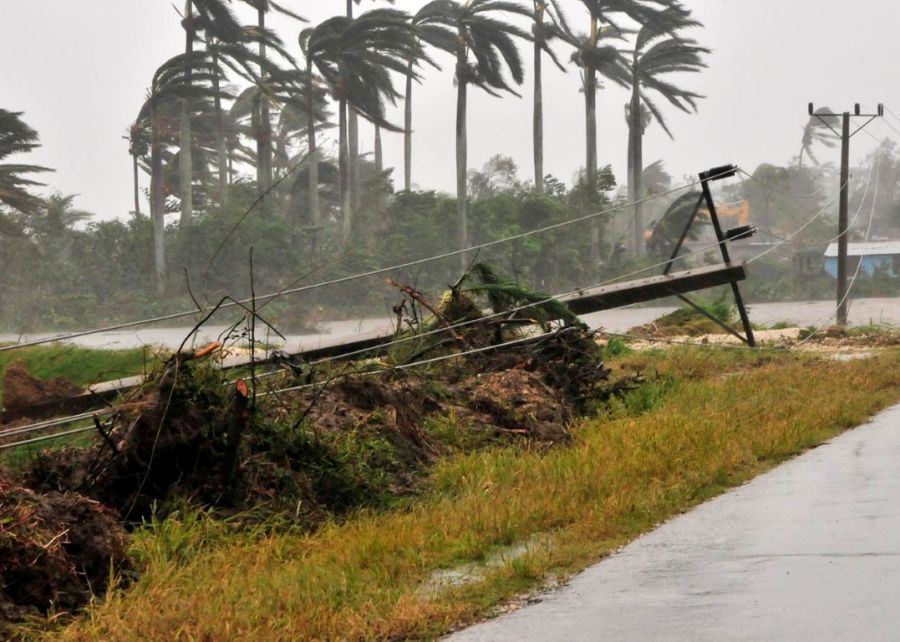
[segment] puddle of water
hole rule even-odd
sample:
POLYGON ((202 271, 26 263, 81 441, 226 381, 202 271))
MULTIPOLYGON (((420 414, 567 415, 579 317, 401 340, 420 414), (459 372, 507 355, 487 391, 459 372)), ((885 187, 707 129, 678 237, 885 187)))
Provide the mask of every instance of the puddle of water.
POLYGON ((856 352, 854 353, 839 353, 830 355, 831 360, 846 362, 870 358, 876 355, 872 352, 856 352))
POLYGON ((501 567, 523 557, 527 554, 549 546, 549 541, 547 537, 537 536, 526 542, 502 548, 494 552, 481 561, 469 563, 447 569, 440 569, 434 572, 430 578, 423 583, 419 590, 420 595, 434 595, 446 590, 475 583, 481 581, 488 572, 501 567))

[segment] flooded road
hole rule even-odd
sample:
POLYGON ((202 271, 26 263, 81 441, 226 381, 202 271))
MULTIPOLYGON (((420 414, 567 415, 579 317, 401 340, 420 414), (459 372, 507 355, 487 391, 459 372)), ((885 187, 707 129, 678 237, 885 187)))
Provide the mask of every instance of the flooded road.
POLYGON ((882 413, 869 423, 663 525, 575 578, 568 586, 546 595, 540 603, 450 636, 452 642, 497 641, 696 640, 897 640, 900 627, 897 599, 900 589, 900 405, 882 413))
MULTIPOLYGON (((177 348, 190 327, 166 328, 147 327, 123 331, 115 331, 75 338, 70 342, 86 347, 120 349, 154 345, 177 348)), ((784 321, 801 326, 818 325, 828 322, 834 311, 834 301, 813 301, 809 302, 763 303, 750 305, 750 317, 755 323, 768 324, 784 321)), ((336 338, 374 331, 391 327, 392 320, 380 318, 327 322, 322 324, 322 334, 288 334, 285 349, 295 351, 317 347, 336 338)), ((584 320, 592 327, 601 327, 610 332, 625 332, 632 327, 646 323, 674 309, 673 307, 628 307, 585 315, 584 320)), ((851 324, 886 323, 900 325, 900 299, 888 298, 857 299, 851 303, 849 318, 851 324)), ((196 343, 202 344, 214 339, 224 330, 226 326, 207 326, 200 333, 196 343)), ((30 334, 26 335, 0 334, 0 342, 21 342, 55 335, 30 334)), ((260 335, 260 339, 275 344, 282 343, 277 338, 260 335)))

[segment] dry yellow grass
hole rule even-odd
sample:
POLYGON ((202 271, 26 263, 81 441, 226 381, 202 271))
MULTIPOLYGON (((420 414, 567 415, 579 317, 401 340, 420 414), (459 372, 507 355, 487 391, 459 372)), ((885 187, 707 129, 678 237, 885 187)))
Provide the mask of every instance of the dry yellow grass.
POLYGON ((664 401, 637 416, 623 407, 609 416, 584 422, 572 444, 548 450, 495 449, 449 460, 434 470, 432 490, 406 509, 359 515, 306 536, 279 534, 253 538, 225 538, 195 553, 177 554, 194 540, 213 537, 217 527, 213 520, 170 524, 138 537, 136 547, 147 563, 142 578, 128 590, 116 591, 56 637, 66 640, 230 640, 371 639, 429 637, 479 617, 492 605, 554 577, 576 571, 655 524, 861 421, 900 398, 900 353, 887 353, 870 360, 843 363, 782 357, 756 361, 749 357, 712 358, 698 350, 683 350, 656 364, 683 377, 664 401), (481 559, 505 545, 533 540, 540 533, 540 542, 519 558, 492 568, 474 583, 439 591, 421 590, 436 570, 481 559))

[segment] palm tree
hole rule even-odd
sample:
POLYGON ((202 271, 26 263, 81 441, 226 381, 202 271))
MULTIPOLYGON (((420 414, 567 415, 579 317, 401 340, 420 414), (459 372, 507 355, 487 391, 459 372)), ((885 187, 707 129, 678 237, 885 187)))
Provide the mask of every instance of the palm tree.
MULTIPOLYGON (((351 206, 354 212, 359 208, 360 183, 359 172, 359 140, 358 113, 351 106, 348 116, 348 137, 350 173, 349 178, 349 186, 351 206)), ((362 0, 346 0, 346 17, 353 20, 353 4, 360 5, 362 0)), ((380 126, 376 123, 376 137, 380 139, 380 126)), ((385 0, 392 5, 395 0, 385 0)))
POLYGON ((810 117, 803 131, 800 153, 798 159, 798 167, 803 168, 803 154, 808 155, 815 165, 820 165, 812 150, 814 143, 820 143, 830 148, 836 147, 837 139, 835 132, 840 124, 840 117, 827 107, 817 109, 810 117))
MULTIPOLYGON (((631 79, 628 65, 619 49, 611 44, 604 44, 611 39, 623 39, 628 32, 620 22, 623 17, 641 24, 659 24, 661 15, 655 6, 671 4, 672 0, 579 0, 588 13, 590 29, 587 35, 574 33, 562 14, 557 15, 561 29, 561 37, 575 49, 571 61, 580 69, 585 105, 585 169, 583 175, 583 183, 591 199, 596 200, 598 187, 596 109, 596 94, 599 76, 623 87, 630 86, 631 79)), ((599 221, 595 221, 591 230, 591 264, 599 264, 601 234, 599 221)))
POLYGON ((273 47, 290 66, 296 66, 292 56, 282 47, 279 40, 266 28, 266 15, 273 11, 305 23, 305 19, 293 12, 274 0, 245 0, 246 3, 257 10, 257 36, 259 67, 259 80, 260 90, 254 116, 254 136, 256 143, 257 155, 256 164, 258 193, 262 195, 268 192, 273 182, 272 150, 272 129, 270 109, 270 102, 266 95, 266 79, 270 72, 268 57, 268 50, 273 47))
MULTIPOLYGON (((43 199, 29 192, 31 188, 44 185, 22 175, 53 171, 42 166, 12 163, 0 163, 0 203, 11 209, 24 214, 30 214, 42 207, 44 203, 43 199)), ((13 112, 0 108, 0 161, 15 154, 28 153, 39 147, 38 133, 21 119, 22 112, 13 112)))
MULTIPOLYGON (((468 0, 461 2, 454 0, 434 0, 421 8, 422 20, 425 24, 443 25, 457 33, 456 54, 457 111, 456 118, 456 160, 458 248, 465 249, 468 243, 466 189, 467 167, 467 90, 470 83, 496 96, 504 92, 518 95, 504 76, 507 69, 515 84, 520 85, 524 78, 522 61, 514 39, 531 40, 530 34, 503 20, 499 16, 519 15, 529 19, 530 11, 516 3, 500 0, 468 0)), ((461 266, 466 269, 466 255, 461 253, 461 266)))
POLYGON ((150 200, 151 216, 154 228, 154 251, 158 293, 164 294, 166 274, 164 236, 165 196, 163 180, 163 142, 162 138, 163 118, 173 119, 172 113, 176 105, 183 105, 184 101, 211 97, 213 80, 218 72, 210 65, 206 52, 194 52, 190 54, 182 54, 169 60, 156 70, 146 99, 136 120, 150 130, 150 167, 151 171, 150 200))
MULTIPOLYGON (((342 240, 349 241, 353 225, 349 186, 348 107, 352 106, 363 117, 384 128, 396 131, 401 129, 390 123, 385 117, 385 99, 393 103, 401 96, 394 87, 390 72, 407 73, 407 59, 420 55, 421 47, 405 12, 389 9, 375 9, 362 14, 356 19, 337 16, 301 33, 300 40, 306 56, 311 85, 313 67, 321 74, 339 105, 339 163, 341 178, 342 240)), ((312 131, 309 136, 311 145, 315 138, 312 131)))
POLYGON ((543 101, 542 72, 543 53, 546 51, 554 63, 562 72, 565 70, 550 47, 549 42, 564 35, 557 22, 554 13, 562 14, 555 0, 533 0, 533 20, 532 33, 534 40, 533 47, 534 63, 533 67, 534 79, 533 118, 533 153, 535 189, 537 193, 543 193, 544 172, 543 167, 543 101), (548 17, 551 23, 545 22, 548 17))
POLYGON ((136 217, 141 217, 139 181, 139 170, 140 164, 139 159, 146 156, 149 148, 146 133, 146 128, 139 122, 135 122, 129 127, 128 134, 125 138, 129 141, 129 153, 132 157, 134 213, 136 217))
MULTIPOLYGON (((207 31, 219 38, 230 39, 240 33, 240 27, 224 0, 185 0, 184 16, 181 23, 185 33, 185 82, 190 84, 192 79, 191 58, 198 32, 207 31)), ((183 98, 181 106, 181 124, 180 135, 181 147, 180 158, 181 216, 179 229, 184 232, 188 229, 188 225, 192 219, 194 202, 193 193, 193 141, 191 115, 193 108, 189 98, 183 98)))
POLYGON ((676 108, 687 113, 696 110, 696 101, 703 96, 672 84, 666 77, 667 73, 698 72, 707 67, 702 55, 709 53, 709 49, 699 46, 695 40, 679 36, 675 31, 703 25, 693 18, 689 10, 675 3, 660 13, 660 20, 656 23, 648 23, 641 28, 636 37, 631 57, 630 68, 632 91, 628 109, 629 147, 631 162, 629 180, 629 200, 634 201, 634 248, 636 258, 640 258, 643 246, 643 223, 640 199, 646 196, 641 186, 643 167, 643 135, 649 120, 644 113, 645 109, 670 137, 674 138, 662 112, 655 102, 653 93, 663 98, 676 108))
POLYGON ((319 248, 319 237, 321 222, 321 217, 319 195, 319 163, 316 136, 316 120, 313 112, 314 98, 316 90, 317 79, 314 73, 314 61, 309 49, 309 38, 312 34, 312 30, 304 30, 300 35, 299 42, 306 61, 306 85, 308 162, 309 166, 308 174, 309 210, 310 224, 312 229, 311 252, 313 259, 317 259, 319 248))
POLYGON ((590 189, 596 189, 597 178, 596 93, 599 75, 623 87, 630 86, 630 70, 620 51, 614 45, 604 43, 611 38, 621 39, 628 32, 619 22, 624 17, 642 24, 659 24, 660 14, 655 5, 668 6, 673 0, 579 0, 588 12, 590 29, 587 35, 576 34, 569 26, 561 13, 557 15, 561 29, 561 37, 576 49, 571 61, 580 68, 585 104, 586 158, 585 165, 585 179, 590 189))
POLYGON ((249 118, 252 126, 244 133, 254 141, 255 151, 246 159, 257 168, 258 192, 264 194, 272 180, 272 128, 270 109, 274 106, 277 110, 287 98, 294 95, 304 88, 296 83, 301 76, 291 55, 285 48, 280 38, 270 30, 262 30, 256 25, 244 27, 241 41, 227 43, 219 41, 212 45, 212 51, 217 54, 222 64, 236 75, 251 85, 241 93, 240 118, 249 118), (282 59, 288 63, 288 69, 281 68, 268 54, 269 50, 277 52, 282 59), (257 45, 257 52, 250 46, 257 45))
MULTIPOLYGON (((416 30, 417 37, 425 44, 455 56, 457 47, 457 36, 455 31, 440 23, 430 23, 428 14, 424 14, 421 10, 411 17, 411 23, 416 30)), ((404 104, 404 190, 411 191, 412 161, 412 97, 413 83, 417 76, 414 70, 418 61, 411 56, 407 62, 406 81, 404 104)), ((425 60, 437 68, 439 67, 427 56, 422 56, 425 60)))

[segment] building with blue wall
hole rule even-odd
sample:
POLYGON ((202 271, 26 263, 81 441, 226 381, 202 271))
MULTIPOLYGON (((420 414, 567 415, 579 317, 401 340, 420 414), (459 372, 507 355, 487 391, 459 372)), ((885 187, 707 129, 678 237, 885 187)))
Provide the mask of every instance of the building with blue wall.
MULTIPOLYGON (((852 276, 859 269, 861 274, 872 274, 877 271, 882 271, 893 276, 900 276, 900 241, 879 241, 877 242, 848 242, 847 247, 848 262, 847 267, 848 275, 852 276)), ((837 265, 838 243, 830 243, 824 254, 825 259, 824 270, 835 279, 837 275, 837 265)))

